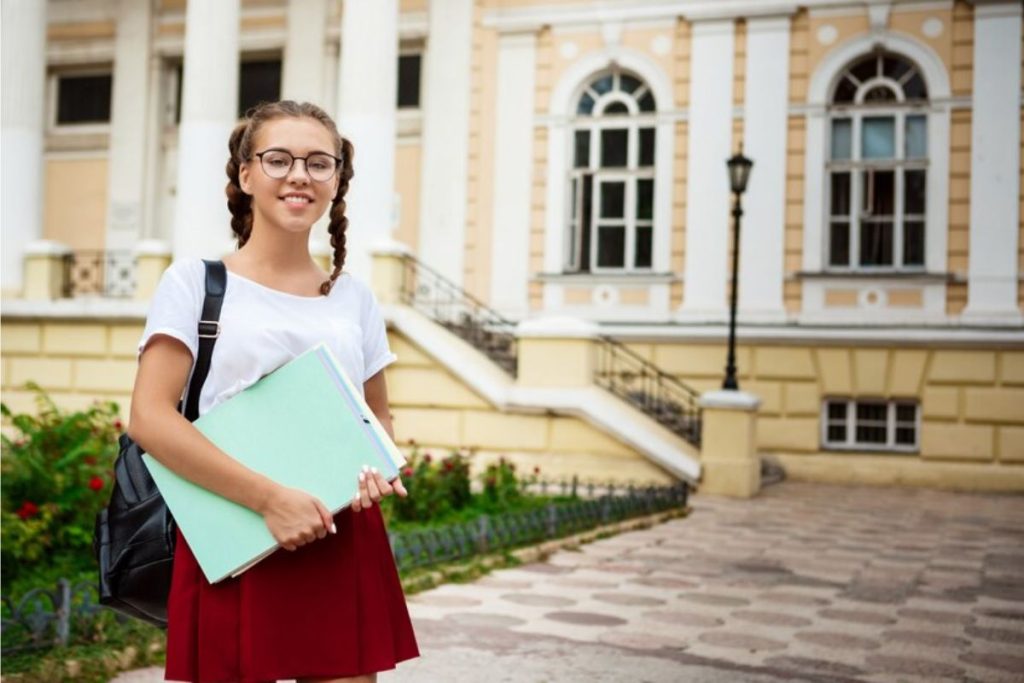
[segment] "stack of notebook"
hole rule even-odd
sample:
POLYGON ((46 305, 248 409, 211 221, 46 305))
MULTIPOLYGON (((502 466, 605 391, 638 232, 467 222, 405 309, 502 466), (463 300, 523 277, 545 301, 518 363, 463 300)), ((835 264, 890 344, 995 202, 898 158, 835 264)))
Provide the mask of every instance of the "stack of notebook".
MULTIPOLYGON (((389 481, 395 477, 405 460, 326 345, 321 343, 203 415, 192 424, 222 450, 250 468, 288 487, 299 488, 319 498, 334 514, 351 503, 358 489, 358 475, 364 465, 377 468, 389 481)), ((207 579, 212 583, 241 573, 278 548, 261 515, 181 478, 147 454, 143 458, 207 579)))

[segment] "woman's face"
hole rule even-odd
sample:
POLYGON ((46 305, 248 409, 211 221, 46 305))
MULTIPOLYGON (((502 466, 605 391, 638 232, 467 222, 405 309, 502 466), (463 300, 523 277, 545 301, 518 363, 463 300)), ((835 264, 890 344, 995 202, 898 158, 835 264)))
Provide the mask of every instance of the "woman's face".
POLYGON ((295 157, 306 157, 317 152, 337 156, 332 134, 317 120, 305 117, 297 118, 288 117, 271 120, 263 124, 257 132, 253 147, 253 157, 239 168, 239 183, 243 190, 253 197, 254 226, 264 224, 291 232, 305 232, 321 216, 330 204, 338 188, 340 167, 327 182, 312 180, 304 161, 296 159, 285 176, 278 179, 268 175, 256 154, 274 150, 283 150, 295 157))

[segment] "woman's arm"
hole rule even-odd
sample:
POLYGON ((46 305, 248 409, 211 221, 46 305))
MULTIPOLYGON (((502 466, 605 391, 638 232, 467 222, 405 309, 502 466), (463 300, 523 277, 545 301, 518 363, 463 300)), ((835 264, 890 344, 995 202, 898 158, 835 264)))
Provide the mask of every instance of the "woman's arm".
POLYGON ((333 524, 331 515, 322 502, 303 492, 285 487, 246 467, 219 449, 175 409, 186 383, 192 364, 192 355, 182 342, 165 335, 155 335, 142 354, 133 390, 128 434, 148 453, 180 476, 262 515, 276 540, 290 550, 325 535, 333 524))
MULTIPOLYGON (((367 476, 361 475, 359 483, 359 489, 351 508, 357 512, 365 507, 370 507, 374 501, 379 501, 381 497, 395 493, 403 497, 407 496, 407 492, 400 478, 397 477, 389 483, 378 470, 374 470, 367 476)), ((393 442, 395 440, 388 401, 386 381, 384 372, 383 369, 364 382, 364 399, 393 442)))

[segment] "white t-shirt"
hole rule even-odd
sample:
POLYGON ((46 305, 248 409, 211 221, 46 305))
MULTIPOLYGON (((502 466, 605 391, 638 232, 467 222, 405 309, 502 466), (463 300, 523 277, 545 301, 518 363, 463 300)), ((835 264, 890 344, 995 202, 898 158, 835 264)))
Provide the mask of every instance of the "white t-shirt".
MULTIPOLYGON (((317 344, 324 341, 336 356, 352 382, 362 391, 364 382, 397 358, 388 347, 385 324, 375 298, 367 285, 346 273, 340 275, 328 296, 305 297, 274 290, 228 270, 226 291, 220 316, 221 330, 213 351, 210 370, 200 395, 199 414, 203 414, 317 344)), ((205 294, 205 268, 201 258, 177 260, 164 272, 151 302, 144 332, 138 347, 139 358, 153 334, 164 334, 179 340, 187 346, 195 360, 198 352, 198 323, 205 294)))

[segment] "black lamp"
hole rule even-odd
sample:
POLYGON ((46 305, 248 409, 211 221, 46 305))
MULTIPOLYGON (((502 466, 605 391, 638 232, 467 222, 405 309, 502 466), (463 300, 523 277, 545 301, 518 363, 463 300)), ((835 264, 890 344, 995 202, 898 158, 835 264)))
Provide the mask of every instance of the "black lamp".
POLYGON ((745 191, 753 164, 752 160, 742 155, 742 145, 739 151, 727 160, 729 179, 734 199, 732 214, 734 221, 734 234, 729 339, 726 373, 722 388, 728 390, 739 390, 736 375, 735 352, 735 330, 738 286, 738 261, 740 249, 740 219, 743 213, 741 206, 741 196, 745 191))

